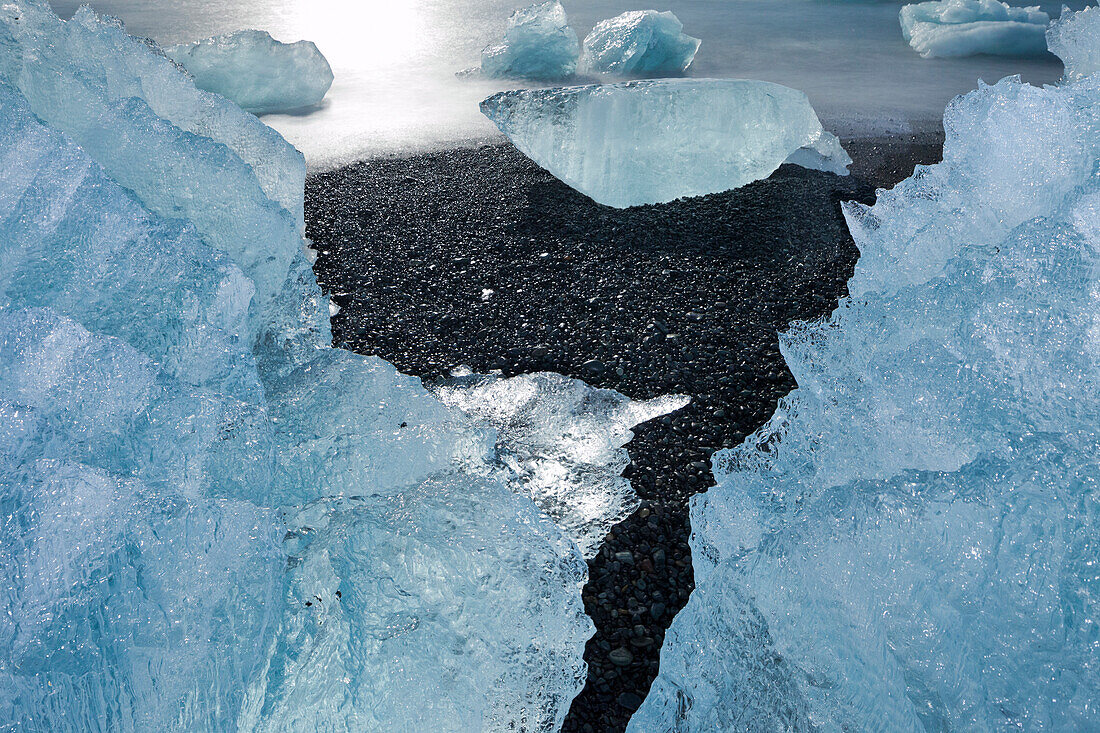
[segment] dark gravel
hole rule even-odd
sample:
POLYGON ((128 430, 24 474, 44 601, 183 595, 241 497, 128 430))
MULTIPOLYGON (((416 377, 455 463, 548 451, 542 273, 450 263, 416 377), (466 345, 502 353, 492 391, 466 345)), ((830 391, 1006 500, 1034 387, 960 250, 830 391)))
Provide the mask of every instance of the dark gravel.
MULTIPOLYGON (((592 561, 583 600, 598 630, 586 649, 588 684, 572 706, 564 731, 621 732, 656 676, 662 635, 693 589, 686 499, 711 485, 708 460, 714 450, 737 444, 771 415, 778 398, 796 386, 778 351, 776 334, 793 320, 817 318, 832 311, 858 256, 839 211, 842 200, 873 201, 873 190, 865 181, 785 166, 768 179, 726 193, 621 211, 600 206, 555 180, 509 146, 496 145, 395 159, 376 159, 309 178, 306 188, 307 233, 321 253, 314 270, 342 309, 333 319, 335 345, 388 359, 400 369, 431 381, 463 363, 480 372, 498 369, 509 375, 542 370, 559 372, 642 399, 676 391, 693 396, 688 408, 640 427, 628 447, 632 462, 626 473, 643 501, 641 509, 613 530, 599 556, 592 561)), ((937 141, 875 141, 854 167, 877 185, 889 185, 911 172, 914 159, 935 160, 937 141)))

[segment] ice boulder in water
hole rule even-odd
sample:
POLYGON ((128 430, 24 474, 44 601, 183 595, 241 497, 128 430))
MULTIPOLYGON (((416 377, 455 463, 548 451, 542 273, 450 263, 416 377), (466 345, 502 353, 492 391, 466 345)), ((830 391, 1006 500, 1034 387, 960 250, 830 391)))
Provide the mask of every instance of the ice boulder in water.
POLYGON ((831 133, 825 131, 804 93, 773 83, 744 80, 676 80, 633 81, 614 84, 501 92, 483 101, 480 108, 519 150, 568 185, 603 204, 620 207, 663 202, 728 190, 768 176, 800 149, 807 148, 792 161, 811 160, 815 169, 831 166, 841 173, 851 161, 831 133))
POLYGON ((583 40, 583 70, 589 72, 631 75, 666 75, 682 73, 690 66, 700 45, 700 40, 683 33, 683 25, 673 13, 646 10, 627 12, 613 18, 600 21, 583 40))
POLYGON ((1036 6, 1017 7, 995 0, 935 0, 903 6, 899 14, 903 37, 923 57, 957 57, 983 54, 1019 57, 1044 56, 1046 52, 1045 30, 1050 18, 1036 6))
POLYGON ((573 75, 576 71, 580 48, 577 35, 569 26, 566 13, 559 0, 552 0, 516 11, 510 16, 504 38, 482 50, 481 72, 490 77, 516 77, 543 80, 563 79, 573 75))
POLYGON ((1100 70, 1100 8, 1090 6, 1078 12, 1070 12, 1064 9, 1061 17, 1051 23, 1047 31, 1047 42, 1049 50, 1061 58, 1065 67, 1064 81, 1078 81, 1100 70))
POLYGON ((332 84, 334 77, 330 66, 315 44, 309 41, 283 43, 275 40, 267 32, 259 30, 242 30, 233 33, 165 48, 166 54, 186 68, 199 88, 225 96, 247 111, 257 114, 285 112, 315 106, 322 101, 332 84))
POLYGON ((737 448, 715 454, 715 487, 691 503, 692 551, 697 587, 665 637, 658 678, 631 723, 631 731, 794 730, 1095 730, 1099 727, 1100 653, 1100 467, 1096 426, 1100 420, 1100 343, 1097 338, 1100 235, 1100 90, 1092 80, 1040 89, 1012 77, 959 98, 946 109, 944 162, 920 169, 869 207, 849 203, 844 210, 861 256, 850 292, 830 318, 794 325, 781 339, 781 349, 798 385, 767 424, 737 448))

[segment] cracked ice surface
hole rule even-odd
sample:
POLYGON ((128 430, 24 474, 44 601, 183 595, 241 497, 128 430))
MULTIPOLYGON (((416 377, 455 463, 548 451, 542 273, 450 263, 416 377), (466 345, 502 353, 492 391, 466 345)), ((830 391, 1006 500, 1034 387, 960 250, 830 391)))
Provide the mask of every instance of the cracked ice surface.
POLYGON ((633 731, 790 730, 1094 730, 1100 723, 1095 694, 1100 687, 1100 470, 1096 426, 1100 420, 1100 190, 1094 172, 1100 160, 1100 78, 1093 76, 1063 86, 1035 88, 1011 77, 957 99, 945 112, 944 162, 923 168, 868 207, 849 203, 845 211, 861 257, 847 297, 828 320, 794 325, 781 339, 781 348, 799 387, 780 403, 773 419, 738 448, 715 455, 716 486, 693 500, 691 515, 697 588, 665 637, 658 680, 630 724, 633 731))
POLYGON ((257 114, 288 112, 321 104, 334 79, 330 66, 315 44, 309 41, 283 43, 275 40, 267 32, 258 30, 242 30, 234 33, 164 48, 165 53, 188 70, 198 88, 223 95, 247 111, 257 114))
POLYGON ((474 418, 477 424, 496 430, 500 478, 514 485, 516 492, 526 494, 573 539, 587 559, 595 556, 609 530, 632 513, 639 503, 630 483, 620 475, 630 461, 624 446, 633 436, 631 427, 684 407, 690 401, 686 396, 672 395, 635 402, 612 390, 592 388, 580 381, 548 372, 504 378, 460 372, 433 390, 443 402, 474 418))
POLYGON ((304 168, 300 155, 252 116, 218 96, 201 91, 165 56, 87 9, 63 23, 40 0, 19 0, 0 9, 0 286, 0 730, 147 731, 555 730, 584 681, 583 647, 593 629, 579 598, 587 569, 574 540, 501 476, 494 433, 431 395, 385 361, 331 348, 327 306, 306 260, 301 213, 304 168))
POLYGON ((635 81, 613 84, 500 92, 482 102, 482 111, 523 153, 571 187, 600 203, 621 208, 728 190, 768 176, 793 155, 792 162, 812 161, 811 167, 845 172, 850 160, 833 134, 825 131, 804 93, 773 83, 744 80, 675 79, 635 81))
POLYGON ((899 14, 903 38, 923 57, 954 57, 984 54, 1015 57, 1044 56, 1047 52, 1045 30, 1051 18, 1037 6, 1025 7, 1011 6, 998 0, 933 0, 903 6, 899 14))

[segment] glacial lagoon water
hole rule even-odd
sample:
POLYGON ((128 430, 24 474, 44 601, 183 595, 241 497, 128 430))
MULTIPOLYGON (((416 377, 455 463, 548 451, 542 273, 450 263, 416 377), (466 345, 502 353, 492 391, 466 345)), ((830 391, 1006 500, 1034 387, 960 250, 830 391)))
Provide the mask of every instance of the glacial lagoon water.
MULTIPOLYGON (((520 81, 457 77, 456 72, 478 66, 481 49, 503 32, 508 15, 525 0, 251 0, 229 3, 219 0, 89 0, 94 9, 122 18, 130 32, 173 44, 250 27, 266 30, 281 41, 313 40, 331 62, 337 79, 322 106, 308 114, 265 116, 264 120, 304 153, 313 171, 374 155, 447 147, 500 136, 478 110, 478 103, 493 92, 530 85, 520 81)), ((906 44, 900 32, 897 3, 813 2, 809 0, 677 0, 654 7, 675 12, 687 32, 703 40, 688 76, 761 79, 804 90, 827 128, 842 135, 875 135, 937 125, 948 100, 974 88, 979 78, 992 83, 1013 73, 1032 83, 1054 83, 1063 72, 1058 59, 1006 59, 1002 58, 922 59, 906 44)), ((584 0, 564 3, 572 26, 582 38, 600 20, 647 5, 625 0, 584 0)), ((65 17, 76 9, 79 0, 54 0, 53 7, 65 17)), ((1042 8, 1057 17, 1061 5, 1047 2, 1042 8)))

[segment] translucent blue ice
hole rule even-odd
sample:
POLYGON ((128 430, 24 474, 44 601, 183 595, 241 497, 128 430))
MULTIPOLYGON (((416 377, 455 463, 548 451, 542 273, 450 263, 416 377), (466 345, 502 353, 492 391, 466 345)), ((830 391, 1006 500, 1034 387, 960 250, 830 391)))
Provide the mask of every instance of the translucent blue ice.
POLYGON ((501 40, 486 47, 482 52, 481 72, 490 77, 516 77, 543 80, 557 80, 572 76, 576 71, 580 49, 576 33, 569 27, 566 13, 559 0, 553 0, 515 11, 509 19, 507 30, 501 40))
POLYGON ((1100 550, 1100 348, 1097 295, 1100 289, 1100 192, 1094 175, 1100 160, 1100 79, 1094 75, 1064 86, 1035 88, 1011 77, 957 99, 945 112, 944 162, 919 169, 870 207, 849 203, 844 210, 861 256, 846 297, 829 319, 795 325, 781 337, 781 350, 798 384, 768 423, 737 448, 714 457, 715 487, 692 501, 692 544, 697 589, 666 635, 658 680, 631 723, 631 731, 794 730, 1093 730, 1100 726, 1100 578, 1096 559, 1100 550))
POLYGON ((1061 17, 1053 21, 1047 31, 1047 43, 1050 51, 1063 59, 1065 67, 1065 81, 1077 81, 1100 71, 1100 43, 1095 42, 1100 35, 1100 8, 1090 6, 1078 12, 1063 11, 1061 17))
MULTIPOLYGON (((576 540, 592 532, 583 523, 563 529, 537 507, 522 478, 533 473, 492 424, 449 407, 385 361, 331 348, 327 308, 306 258, 302 222, 304 167, 300 155, 251 115, 219 96, 202 92, 162 53, 85 8, 64 23, 40 0, 15 0, 0 10, 0 364, 0 730, 148 732, 152 731, 555 730, 584 681, 583 648, 593 629, 579 598, 587 570, 576 540)), ((576 387, 545 408, 560 435, 607 430, 607 471, 622 470, 615 451, 632 417, 654 412, 614 394, 600 415, 583 410, 587 388, 576 387)), ((612 492, 621 486, 599 473, 596 484, 612 492)))
POLYGON ((482 102, 482 111, 526 155, 565 183, 602 204, 619 207, 665 202, 681 197, 702 195, 732 189, 766 177, 787 161, 842 173, 851 161, 834 135, 825 131, 804 93, 774 83, 744 80, 679 79, 635 81, 612 84, 500 92, 482 102))
POLYGON ((691 64, 700 45, 700 40, 683 33, 683 25, 673 13, 646 10, 628 12, 597 23, 583 41, 583 58, 582 65, 587 72, 645 76, 665 76, 684 72, 691 64))
POLYGON ((184 66, 192 76, 198 88, 225 96, 247 111, 257 114, 287 112, 319 105, 333 83, 333 73, 327 61, 314 43, 307 41, 284 43, 275 40, 267 32, 258 30, 242 30, 233 33, 169 47, 163 49, 171 58, 184 66))
POLYGON ((1042 56, 1046 54, 1045 30, 1051 18, 1037 6, 1021 7, 1011 6, 998 0, 934 0, 903 6, 899 14, 903 37, 923 57, 956 57, 983 54, 1002 56, 1025 57, 1042 56))

